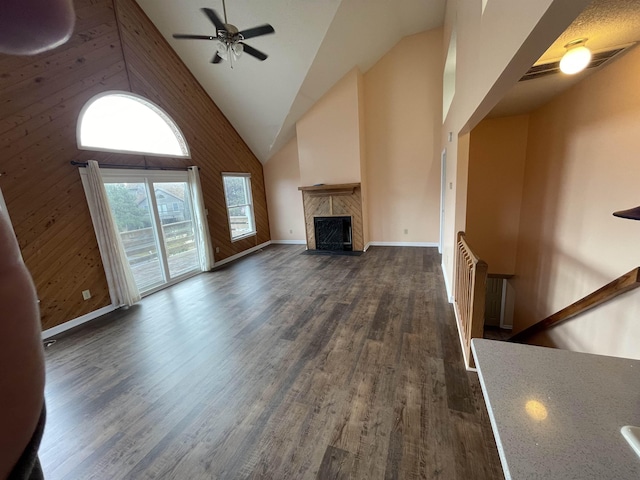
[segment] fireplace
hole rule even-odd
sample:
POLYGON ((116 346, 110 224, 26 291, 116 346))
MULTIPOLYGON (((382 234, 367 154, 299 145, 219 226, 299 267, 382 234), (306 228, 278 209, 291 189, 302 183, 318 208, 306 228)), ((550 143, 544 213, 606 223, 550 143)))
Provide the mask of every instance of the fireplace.
POLYGON ((307 244, 307 250, 344 251, 351 251, 360 252, 364 250, 364 234, 361 185, 357 183, 343 184, 318 185, 298 187, 302 193, 307 244), (328 238, 322 239, 321 243, 317 243, 318 227, 321 231, 321 236, 325 234, 324 230, 335 231, 328 238), (316 218, 320 219, 320 224, 316 223, 316 218))
POLYGON ((314 226, 316 245, 316 250, 343 251, 353 251, 351 216, 337 216, 321 217, 314 217, 314 226))

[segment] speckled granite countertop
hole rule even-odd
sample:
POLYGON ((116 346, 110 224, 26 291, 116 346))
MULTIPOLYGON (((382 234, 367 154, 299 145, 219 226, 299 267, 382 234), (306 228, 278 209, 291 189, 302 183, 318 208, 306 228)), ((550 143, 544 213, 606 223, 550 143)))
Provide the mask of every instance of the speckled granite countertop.
POLYGON ((525 479, 640 480, 640 459, 620 433, 621 426, 629 425, 640 426, 640 361, 580 353, 563 350, 479 339, 473 339, 472 349, 506 479, 520 480, 525 479))

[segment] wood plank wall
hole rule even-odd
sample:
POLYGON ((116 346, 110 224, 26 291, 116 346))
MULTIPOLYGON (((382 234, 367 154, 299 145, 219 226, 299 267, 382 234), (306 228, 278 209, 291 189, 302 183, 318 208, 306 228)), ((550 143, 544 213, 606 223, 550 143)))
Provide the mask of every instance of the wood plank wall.
POLYGON ((68 163, 72 160, 123 163, 134 165, 199 165, 202 169, 202 182, 214 246, 220 247, 219 260, 269 240, 269 230, 262 167, 260 163, 133 0, 105 0, 75 0, 77 23, 72 40, 54 51, 31 57, 0 56, 0 185, 26 262, 34 279, 40 300, 43 328, 50 328, 110 304, 105 276, 78 171, 68 163), (76 125, 80 109, 93 95, 108 90, 132 91, 147 97, 167 111, 181 127, 191 148, 192 159, 186 160, 80 151, 76 147, 76 125), (251 172, 258 236, 231 244, 220 175, 222 171, 251 172), (91 289, 92 299, 83 301, 81 291, 91 289))
MULTIPOLYGON (((183 165, 196 164, 202 168, 201 175, 206 206, 209 211, 209 223, 213 244, 221 249, 217 260, 223 259, 269 240, 270 236, 262 166, 238 134, 167 43, 134 0, 116 0, 116 12, 121 29, 122 45, 132 91, 149 99, 160 106, 175 120, 182 130, 191 149, 192 160, 179 160, 183 165), (249 172, 252 176, 251 181, 258 236, 231 243, 221 172, 249 172)), ((220 67, 211 64, 212 69, 220 67)))

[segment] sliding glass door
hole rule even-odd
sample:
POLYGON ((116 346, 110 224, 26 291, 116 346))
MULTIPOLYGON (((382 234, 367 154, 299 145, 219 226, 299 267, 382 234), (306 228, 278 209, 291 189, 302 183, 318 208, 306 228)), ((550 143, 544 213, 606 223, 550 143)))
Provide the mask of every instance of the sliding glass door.
POLYGON ((200 271, 199 255, 195 232, 187 173, 179 171, 153 171, 103 170, 103 178, 110 206, 136 283, 141 294, 148 294, 166 285, 171 284, 187 276, 200 271))
POLYGON ((199 269, 199 261, 195 231, 187 182, 155 182, 153 186, 162 229, 162 236, 166 253, 168 273, 171 277, 175 278, 199 269))

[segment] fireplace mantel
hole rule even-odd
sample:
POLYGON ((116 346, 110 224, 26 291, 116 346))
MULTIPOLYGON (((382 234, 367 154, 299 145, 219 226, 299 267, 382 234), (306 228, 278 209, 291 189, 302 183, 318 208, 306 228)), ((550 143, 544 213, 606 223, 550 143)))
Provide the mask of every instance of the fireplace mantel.
POLYGON ((353 191, 356 188, 362 185, 359 183, 349 183, 347 184, 322 184, 310 186, 304 186, 298 187, 298 190, 303 191, 322 191, 327 190, 325 191, 338 190, 347 190, 349 189, 353 191))
POLYGON ((360 251, 364 250, 363 235, 362 208, 361 183, 350 183, 346 184, 335 184, 303 186, 297 188, 302 192, 307 242, 307 249, 316 250, 314 227, 314 217, 341 216, 350 216, 352 220, 353 242, 353 250, 360 251))
POLYGON ((354 193, 356 189, 360 187, 361 183, 350 183, 348 184, 325 184, 309 186, 304 186, 298 187, 298 190, 314 196, 341 195, 350 195, 354 193))

